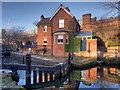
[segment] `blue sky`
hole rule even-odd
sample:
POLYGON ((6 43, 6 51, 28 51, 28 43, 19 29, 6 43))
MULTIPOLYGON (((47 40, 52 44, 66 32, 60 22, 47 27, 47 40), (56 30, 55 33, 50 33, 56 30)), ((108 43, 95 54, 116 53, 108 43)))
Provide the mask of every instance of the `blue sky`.
MULTIPOLYGON (((38 28, 34 26, 33 23, 35 21, 39 21, 40 19, 41 14, 43 14, 45 18, 46 17, 51 17, 60 5, 61 4, 63 4, 64 7, 69 7, 70 11, 77 19, 81 19, 83 14, 90 13, 92 14, 92 17, 97 17, 97 19, 99 19, 105 15, 107 11, 104 7, 103 7, 101 2, 3 2, 2 5, 2 28, 7 29, 5 28, 10 28, 16 26, 25 26, 25 30, 30 30, 38 28)), ((107 16, 107 17, 111 17, 109 16, 111 15, 107 16)))

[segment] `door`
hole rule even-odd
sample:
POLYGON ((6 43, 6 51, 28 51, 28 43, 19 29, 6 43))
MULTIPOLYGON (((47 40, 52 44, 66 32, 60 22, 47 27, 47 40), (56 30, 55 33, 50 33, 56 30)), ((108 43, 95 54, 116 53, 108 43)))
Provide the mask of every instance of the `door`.
POLYGON ((86 51, 86 38, 83 38, 83 40, 81 40, 81 51, 86 51))

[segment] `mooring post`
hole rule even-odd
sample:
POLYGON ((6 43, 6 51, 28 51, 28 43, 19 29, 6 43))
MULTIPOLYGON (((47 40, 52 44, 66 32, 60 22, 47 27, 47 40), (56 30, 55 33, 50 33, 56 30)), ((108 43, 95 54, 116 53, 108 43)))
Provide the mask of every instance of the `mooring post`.
POLYGON ((26 85, 30 85, 31 83, 31 56, 32 55, 28 54, 26 56, 26 85))
POLYGON ((62 63, 60 63, 60 77, 62 77, 62 63))
POLYGON ((68 65, 69 69, 71 65, 70 59, 71 55, 69 51, 68 61, 68 65))

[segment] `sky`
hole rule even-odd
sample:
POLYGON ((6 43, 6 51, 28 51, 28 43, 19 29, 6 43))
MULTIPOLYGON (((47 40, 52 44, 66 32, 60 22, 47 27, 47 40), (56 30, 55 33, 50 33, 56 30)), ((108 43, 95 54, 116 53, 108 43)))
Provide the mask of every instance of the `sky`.
MULTIPOLYGON (((10 28, 16 26, 24 26, 25 28, 25 30, 30 30, 37 29, 37 27, 33 25, 33 22, 38 21, 40 21, 40 17, 43 13, 44 17, 51 17, 53 15, 60 5, 61 4, 63 4, 64 7, 69 7, 71 13, 78 19, 82 19, 82 15, 87 13, 91 13, 92 14, 91 18, 97 17, 97 21, 98 20, 102 17, 106 15, 107 10, 108 11, 105 7, 104 9, 102 2, 2 2, 2 27, 3 29, 10 28)), ((107 16, 108 17, 112 16, 111 15, 111 14, 107 16)))

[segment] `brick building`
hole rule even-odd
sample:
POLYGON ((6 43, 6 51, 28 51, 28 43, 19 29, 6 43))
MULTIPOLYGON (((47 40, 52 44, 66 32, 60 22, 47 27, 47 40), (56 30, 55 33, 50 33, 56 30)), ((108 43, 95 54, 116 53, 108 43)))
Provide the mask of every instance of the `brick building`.
MULTIPOLYGON (((81 39, 85 40, 85 50, 81 52, 76 53, 76 55, 82 55, 82 52, 84 57, 84 55, 87 56, 96 56, 97 54, 97 40, 92 39, 92 34, 90 34, 92 32, 86 32, 89 33, 89 34, 87 37, 86 34, 81 37, 79 37, 80 33, 83 33, 81 32, 80 31, 80 27, 81 27, 78 22, 76 18, 71 13, 68 7, 66 7, 64 8, 61 4, 59 7, 51 17, 47 18, 44 17, 44 15, 41 15, 41 19, 38 23, 37 25, 38 27, 38 49, 42 49, 45 48, 49 49, 52 55, 57 56, 65 56, 69 54, 65 52, 65 44, 69 43, 68 41, 69 33, 72 32, 75 34, 76 38, 83 38, 81 39)), ((84 18, 83 20, 86 20, 83 22, 87 23, 90 21, 84 18)))
POLYGON ((91 14, 89 12, 88 14, 84 14, 82 17, 82 30, 80 31, 92 31, 96 32, 96 34, 105 42, 110 41, 112 41, 110 40, 115 41, 115 34, 116 36, 119 32, 120 33, 119 27, 120 19, 119 21, 118 16, 114 17, 115 18, 111 17, 107 19, 102 19, 97 21, 97 17, 91 18, 91 14))
POLYGON ((79 32, 80 28, 80 27, 76 19, 70 12, 69 8, 68 7, 64 8, 61 4, 60 6, 50 18, 44 18, 43 14, 42 16, 41 14, 41 20, 42 21, 38 22, 37 27, 38 25, 38 47, 41 48, 43 48, 40 46, 45 45, 47 46, 45 47, 51 49, 51 54, 54 55, 59 56, 63 56, 67 53, 65 53, 64 44, 68 43, 68 34, 73 31, 74 32, 79 32), (71 27, 70 22, 72 21, 74 24, 72 31, 69 27, 71 27))

